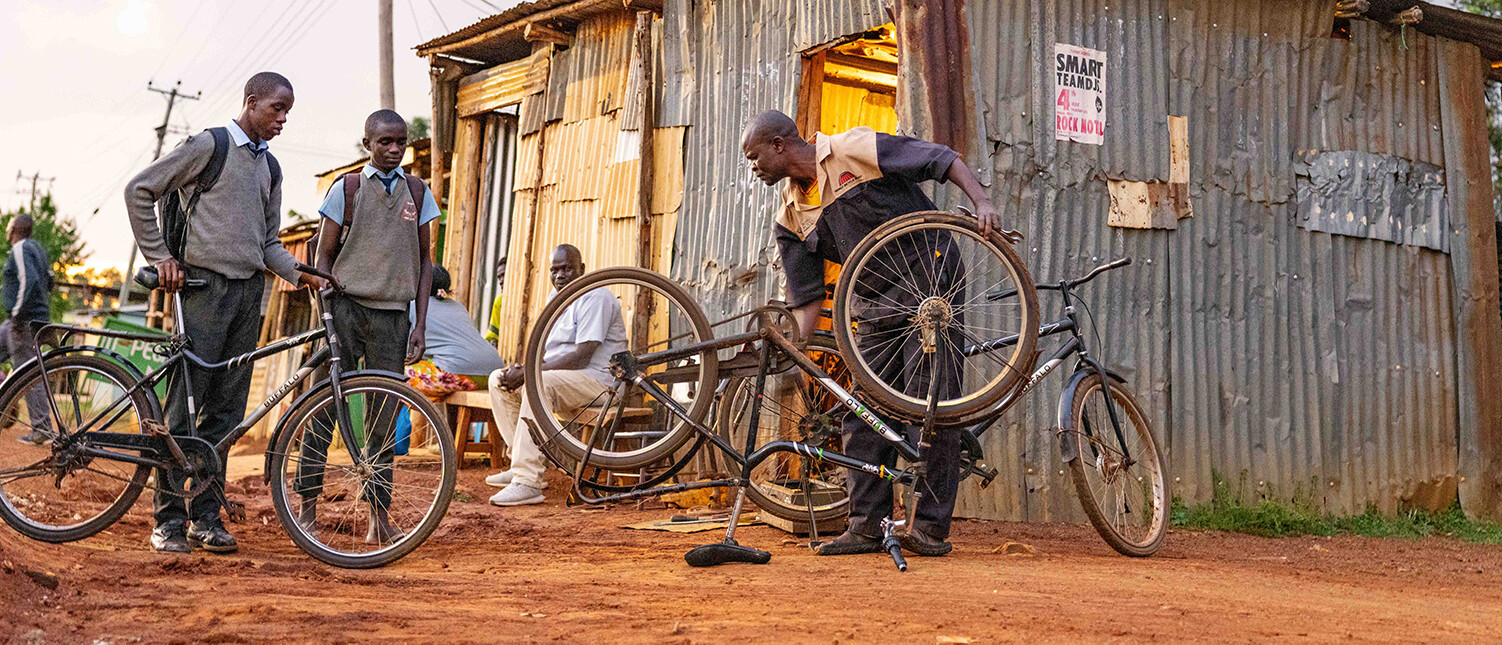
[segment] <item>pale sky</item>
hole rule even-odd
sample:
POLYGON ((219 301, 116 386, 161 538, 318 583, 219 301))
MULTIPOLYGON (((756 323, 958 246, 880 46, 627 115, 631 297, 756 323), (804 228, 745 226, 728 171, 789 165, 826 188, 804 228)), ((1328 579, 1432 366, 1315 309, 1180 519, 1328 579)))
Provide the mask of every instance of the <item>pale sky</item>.
MULTIPOLYGON (((354 160, 365 116, 379 106, 375 0, 73 0, 65 1, 5 0, 0 16, 0 141, 0 207, 7 211, 28 202, 30 182, 16 179, 17 173, 56 178, 50 189, 63 214, 75 217, 92 254, 87 265, 124 267, 132 242, 121 195, 125 181, 150 161, 166 98, 146 90, 148 80, 167 90, 180 78, 184 92, 203 92, 202 100, 180 102, 172 117, 172 127, 187 133, 221 125, 238 115, 244 80, 257 71, 272 70, 289 77, 296 89, 296 102, 283 133, 269 143, 285 171, 283 207, 311 215, 320 203, 314 174, 354 160)), ((518 3, 514 0, 394 0, 396 109, 406 117, 431 114, 427 66, 410 48, 518 3)), ((169 133, 163 154, 187 135, 169 133)))

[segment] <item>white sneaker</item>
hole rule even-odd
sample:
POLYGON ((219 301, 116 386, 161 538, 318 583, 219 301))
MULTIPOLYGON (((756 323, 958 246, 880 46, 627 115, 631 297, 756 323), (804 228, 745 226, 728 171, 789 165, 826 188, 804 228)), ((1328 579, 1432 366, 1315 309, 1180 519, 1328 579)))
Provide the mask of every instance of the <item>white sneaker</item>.
POLYGON ((513 481, 514 475, 509 469, 491 475, 486 477, 485 482, 487 485, 500 488, 504 488, 513 481))
POLYGON ((541 490, 518 482, 514 482, 488 499, 492 505, 507 507, 543 503, 544 497, 541 490))

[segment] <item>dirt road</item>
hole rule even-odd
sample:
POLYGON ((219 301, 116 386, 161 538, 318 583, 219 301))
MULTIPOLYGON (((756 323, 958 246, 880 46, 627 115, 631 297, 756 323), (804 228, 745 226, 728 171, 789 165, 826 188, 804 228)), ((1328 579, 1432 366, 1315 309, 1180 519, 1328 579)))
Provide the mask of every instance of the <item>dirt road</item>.
POLYGON ((7 529, 0 532, 0 604, 10 616, 0 623, 0 641, 24 643, 371 642, 838 643, 1242 641, 1495 642, 1502 630, 1502 549, 1435 538, 1417 541, 1341 538, 1264 539, 1237 535, 1175 531, 1158 557, 1138 561, 1114 555, 1086 526, 1044 526, 968 521, 956 525, 955 553, 943 559, 912 559, 910 573, 898 573, 885 555, 817 558, 776 530, 762 525, 743 530, 741 542, 773 551, 772 564, 691 569, 681 555, 693 545, 717 539, 714 533, 682 535, 619 529, 623 524, 664 517, 668 512, 588 511, 563 507, 558 480, 547 505, 505 510, 486 506, 481 468, 462 471, 460 489, 475 501, 453 503, 449 516, 426 546, 396 565, 373 571, 343 571, 320 565, 298 552, 277 526, 265 489, 253 478, 241 479, 252 521, 233 527, 243 545, 236 556, 159 556, 146 550, 149 507, 142 503, 109 533, 60 547, 30 542, 7 529), (1032 545, 1038 554, 1007 556, 992 551, 1010 540, 1032 545))

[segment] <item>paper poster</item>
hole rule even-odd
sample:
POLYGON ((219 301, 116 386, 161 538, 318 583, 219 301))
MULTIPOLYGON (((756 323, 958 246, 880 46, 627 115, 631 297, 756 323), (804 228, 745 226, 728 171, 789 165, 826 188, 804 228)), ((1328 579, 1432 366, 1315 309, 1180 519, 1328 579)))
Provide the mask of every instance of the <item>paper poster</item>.
POLYGON ((1055 93, 1056 139, 1103 145, 1105 126, 1104 79, 1106 60, 1106 52, 1056 42, 1055 51, 1055 93))

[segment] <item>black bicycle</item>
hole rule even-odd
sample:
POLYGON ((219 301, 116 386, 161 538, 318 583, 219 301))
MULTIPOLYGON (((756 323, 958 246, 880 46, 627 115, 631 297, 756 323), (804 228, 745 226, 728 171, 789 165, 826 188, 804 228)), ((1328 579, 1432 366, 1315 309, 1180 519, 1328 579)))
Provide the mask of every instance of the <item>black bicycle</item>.
MULTIPOLYGON (((771 554, 737 545, 733 534, 747 498, 778 517, 807 520, 811 527, 845 513, 842 472, 855 468, 905 485, 905 508, 911 509, 925 489, 925 451, 937 432, 962 431, 964 474, 981 476, 985 485, 998 474, 983 463, 979 438, 1010 408, 1072 355, 1077 363, 1061 394, 1058 434, 1080 501, 1093 526, 1114 549, 1128 556, 1148 556, 1160 549, 1167 527, 1167 494, 1159 449, 1145 414, 1120 377, 1110 372, 1087 348, 1076 307, 1077 289, 1106 271, 1130 264, 1126 259, 1101 266, 1081 278, 1035 287, 1004 234, 981 235, 970 216, 926 211, 899 218, 877 229, 850 253, 836 286, 831 331, 841 363, 861 396, 854 395, 805 352, 828 355, 829 343, 801 339, 791 312, 775 303, 711 326, 692 297, 665 276, 632 267, 591 272, 562 289, 544 309, 531 335, 525 360, 534 436, 557 460, 574 468, 576 497, 596 505, 707 487, 735 487, 737 492, 725 541, 689 552, 689 564, 704 566, 733 561, 766 563, 771 554), (605 288, 619 299, 629 327, 627 347, 611 356, 612 382, 591 400, 558 405, 543 394, 545 342, 580 296, 605 288), (894 445, 907 466, 896 470, 843 455, 830 445, 838 434, 835 419, 849 412, 894 445), (711 481, 661 485, 707 443, 740 469, 736 475, 711 481), (1039 289, 1059 292, 1064 300, 1063 318, 1039 326, 1036 294, 1039 289), (621 473, 664 462, 671 465, 654 476, 625 484, 599 473, 621 473), (872 410, 924 427, 915 445, 896 432, 872 410), (1039 337, 1069 335, 1035 371, 1039 337), (715 339, 711 328, 750 318, 749 331, 715 339), (717 401, 720 407, 718 430, 703 424, 717 401)), ((887 549, 905 570, 897 538, 907 525, 899 519, 885 523, 887 549)))
MULTIPOLYGON (((173 293, 175 335, 165 336, 56 324, 44 326, 37 334, 59 333, 62 345, 19 367, 0 386, 0 442, 9 447, 0 451, 0 519, 29 538, 56 543, 84 539, 109 527, 127 512, 147 486, 152 469, 177 473, 184 485, 168 493, 189 500, 203 493, 217 496, 232 520, 244 521, 244 506, 225 497, 225 483, 218 475, 231 447, 327 361, 337 368, 295 398, 271 435, 264 466, 277 516, 295 544, 317 560, 343 568, 370 568, 392 563, 420 546, 445 515, 455 483, 457 458, 448 424, 427 398, 406 384, 403 375, 370 370, 341 372, 336 359, 340 341, 332 329, 327 302, 340 288, 331 275, 300 264, 299 270, 329 279, 332 287, 319 292, 321 326, 222 362, 209 363, 194 354, 184 334, 180 294, 173 293), (214 445, 198 437, 170 434, 158 392, 171 375, 192 393, 189 365, 208 371, 221 371, 323 339, 328 340, 226 437, 214 445), (112 349, 93 345, 66 345, 72 335, 108 337, 151 347, 163 364, 145 373, 112 349), (408 446, 400 446, 399 427, 427 429, 425 438, 409 434, 408 446)), ((136 281, 149 289, 157 288, 157 273, 148 267, 137 274, 136 281)), ((197 400, 187 397, 188 418, 196 418, 197 400)), ((205 282, 189 279, 185 289, 201 288, 205 282)))

